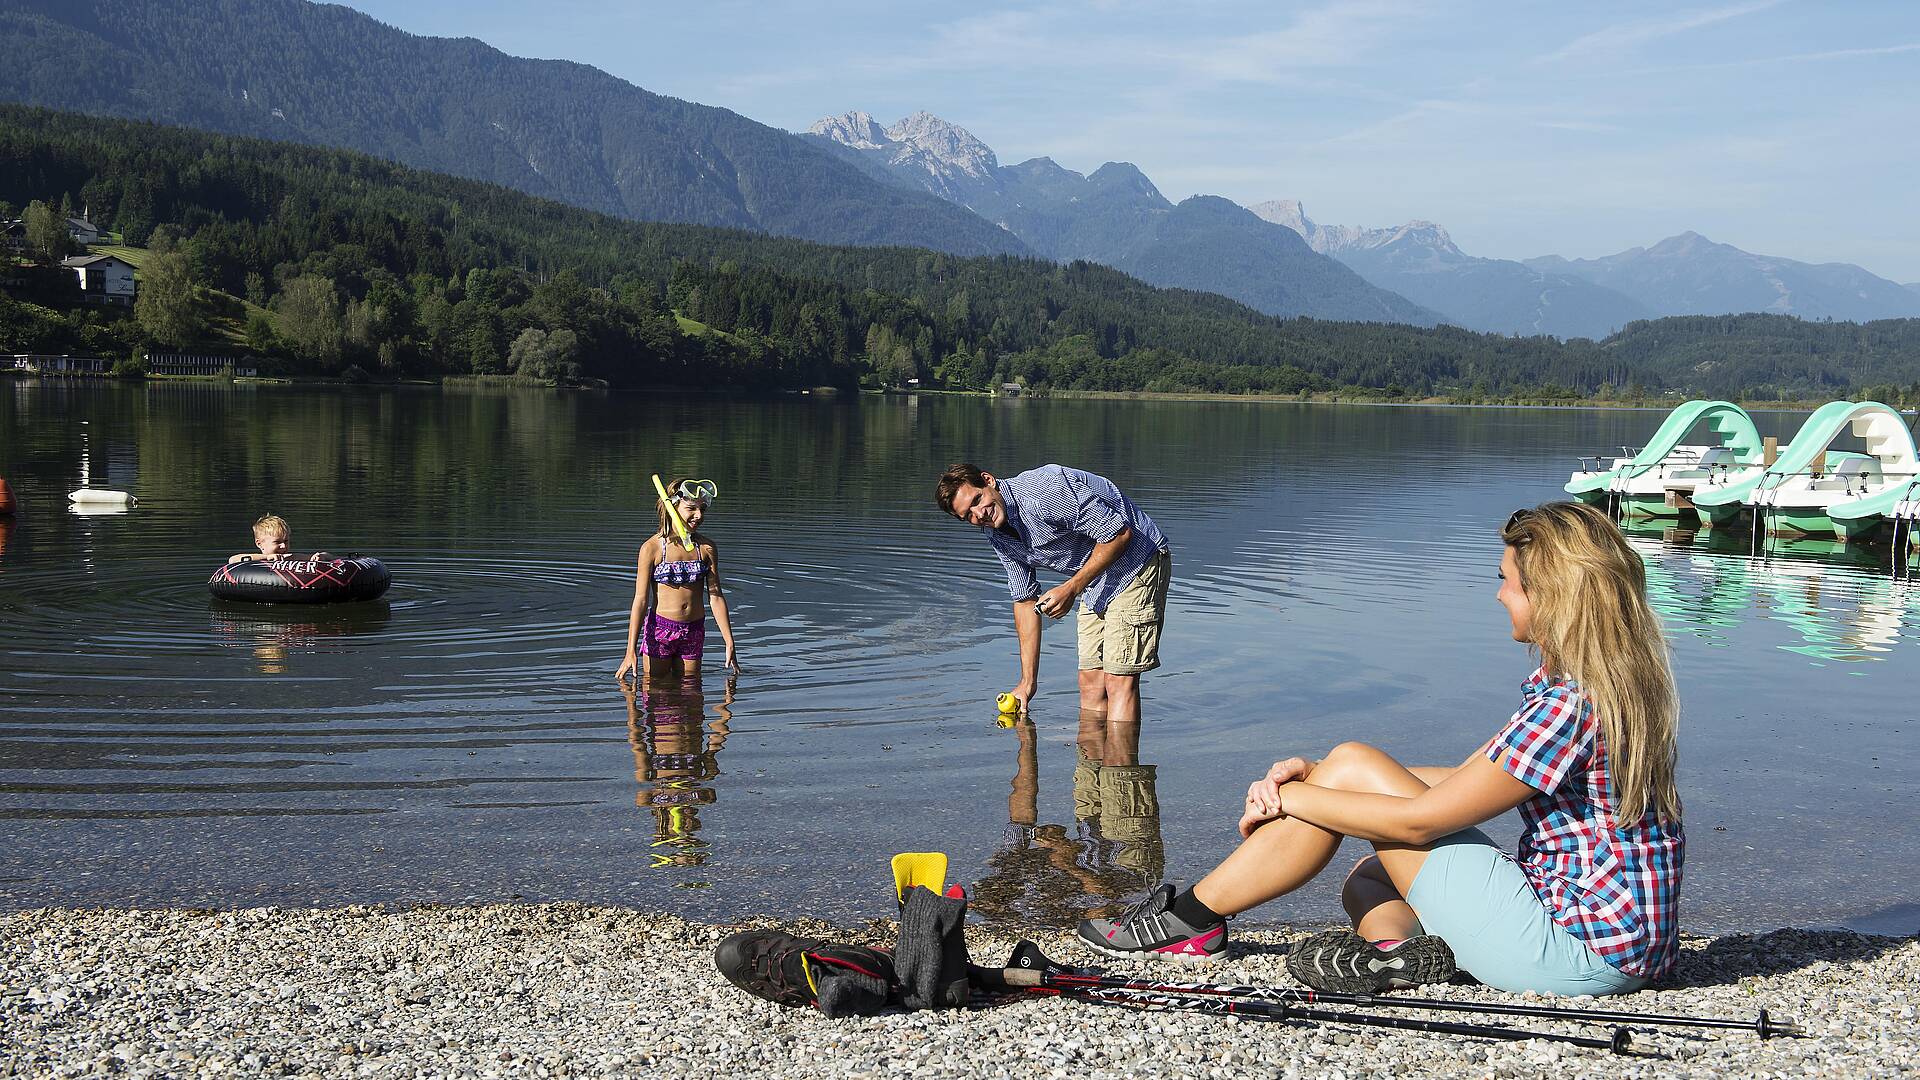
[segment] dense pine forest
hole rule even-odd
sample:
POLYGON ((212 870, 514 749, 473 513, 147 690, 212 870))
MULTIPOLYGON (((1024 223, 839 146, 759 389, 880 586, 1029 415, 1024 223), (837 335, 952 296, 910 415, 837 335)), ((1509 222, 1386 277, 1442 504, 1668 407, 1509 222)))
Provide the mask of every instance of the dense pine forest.
POLYGON ((1035 388, 1223 392, 1336 392, 1471 399, 1687 392, 1759 399, 1816 397, 1868 390, 1889 397, 1920 381, 1920 320, 1825 324, 1767 315, 1672 318, 1636 323, 1603 342, 1270 317, 1212 294, 1152 288, 1107 267, 1002 256, 966 258, 914 249, 836 247, 712 227, 635 223, 354 153, 0 105, 0 216, 84 209, 139 263, 141 299, 131 314, 83 305, 61 272, 22 264, 0 275, 0 352, 77 352, 123 359, 150 348, 210 350, 264 357, 270 371, 382 378, 501 374, 544 380, 599 379, 616 386, 782 387, 905 383, 973 390, 1016 380, 1035 388))

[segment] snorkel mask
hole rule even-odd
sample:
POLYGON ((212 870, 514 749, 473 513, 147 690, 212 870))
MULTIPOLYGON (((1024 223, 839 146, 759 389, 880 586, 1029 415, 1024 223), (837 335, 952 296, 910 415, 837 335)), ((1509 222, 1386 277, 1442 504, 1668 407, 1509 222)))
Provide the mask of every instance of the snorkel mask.
POLYGON ((674 493, 678 500, 711 502, 717 499, 718 493, 717 483, 709 479, 683 480, 676 487, 674 493))

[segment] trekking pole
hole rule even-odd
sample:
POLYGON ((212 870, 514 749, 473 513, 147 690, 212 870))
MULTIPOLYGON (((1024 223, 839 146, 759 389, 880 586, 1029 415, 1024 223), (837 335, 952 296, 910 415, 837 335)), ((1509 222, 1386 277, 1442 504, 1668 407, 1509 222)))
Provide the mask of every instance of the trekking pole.
POLYGON ((1150 993, 1120 989, 1074 989, 1031 986, 1033 992, 1108 1005, 1154 1010, 1180 1011, 1278 1021, 1303 1021, 1347 1024, 1512 1041, 1545 1040, 1620 1054, 1628 1053, 1632 1035, 1626 1027, 1614 1027, 1609 1038, 1597 1038, 1486 1025, 1461 1023, 1365 1013, 1301 1008, 1269 1001, 1237 1000, 1220 997, 1190 997, 1167 993, 1150 993))
POLYGON ((1111 989, 1200 995, 1282 1003, 1331 1004, 1462 1012, 1603 1023, 1622 1023, 1753 1031, 1762 1038, 1803 1035, 1798 1026, 1773 1020, 1764 1008, 1750 1021, 1553 1006, 1464 1001, 1383 995, 1325 992, 1316 990, 1199 983, 1179 983, 1119 977, 1066 968, 1045 955, 1033 941, 1020 942, 999 978, 1012 987, 1042 986, 1061 989, 1111 989))

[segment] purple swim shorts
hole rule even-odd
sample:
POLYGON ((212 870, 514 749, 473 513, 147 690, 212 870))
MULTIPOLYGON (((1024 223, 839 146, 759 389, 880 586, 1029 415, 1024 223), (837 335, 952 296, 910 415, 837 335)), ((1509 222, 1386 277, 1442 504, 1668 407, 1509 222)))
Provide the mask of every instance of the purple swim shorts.
POLYGON ((680 622, 649 612, 644 618, 641 629, 642 651, 647 657, 670 660, 701 660, 706 632, 704 617, 696 622, 680 622))

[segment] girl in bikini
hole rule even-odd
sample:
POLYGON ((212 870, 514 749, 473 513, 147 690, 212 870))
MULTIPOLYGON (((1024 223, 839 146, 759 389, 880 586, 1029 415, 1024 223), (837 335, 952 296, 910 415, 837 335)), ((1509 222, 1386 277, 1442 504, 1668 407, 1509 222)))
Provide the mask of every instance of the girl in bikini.
POLYGON ((1524 683, 1522 707, 1459 766, 1409 768, 1369 745, 1345 742, 1317 761, 1294 757, 1277 763, 1249 788, 1238 830, 1245 840, 1220 866, 1182 894, 1164 885, 1120 919, 1083 921, 1079 934, 1091 947, 1110 954, 1192 961, 1220 957, 1226 950, 1226 917, 1298 888, 1319 873, 1348 835, 1375 848, 1348 876, 1342 898, 1355 926, 1309 937, 1288 956, 1292 974, 1317 990, 1370 992, 1449 979, 1460 968, 1496 989, 1568 995, 1630 993, 1669 973, 1677 956, 1679 892, 1684 842, 1674 768, 1679 707, 1660 624, 1646 597, 1644 565, 1608 517, 1591 506, 1561 501, 1516 512, 1504 527, 1498 599, 1508 611, 1513 638, 1529 645, 1541 664, 1524 683), (1517 808, 1524 828, 1515 852, 1504 851, 1476 826, 1517 808))
POLYGON ((711 480, 677 479, 665 489, 673 503, 658 501, 659 528, 639 550, 635 594, 630 612, 626 653, 615 677, 623 680, 631 671, 652 676, 658 664, 663 672, 678 671, 697 679, 704 645, 706 608, 710 602, 725 644, 727 669, 738 672, 735 643, 720 577, 716 545, 698 529, 710 504, 717 496, 717 486, 711 480), (676 511, 688 534, 683 539, 674 517, 676 511))

